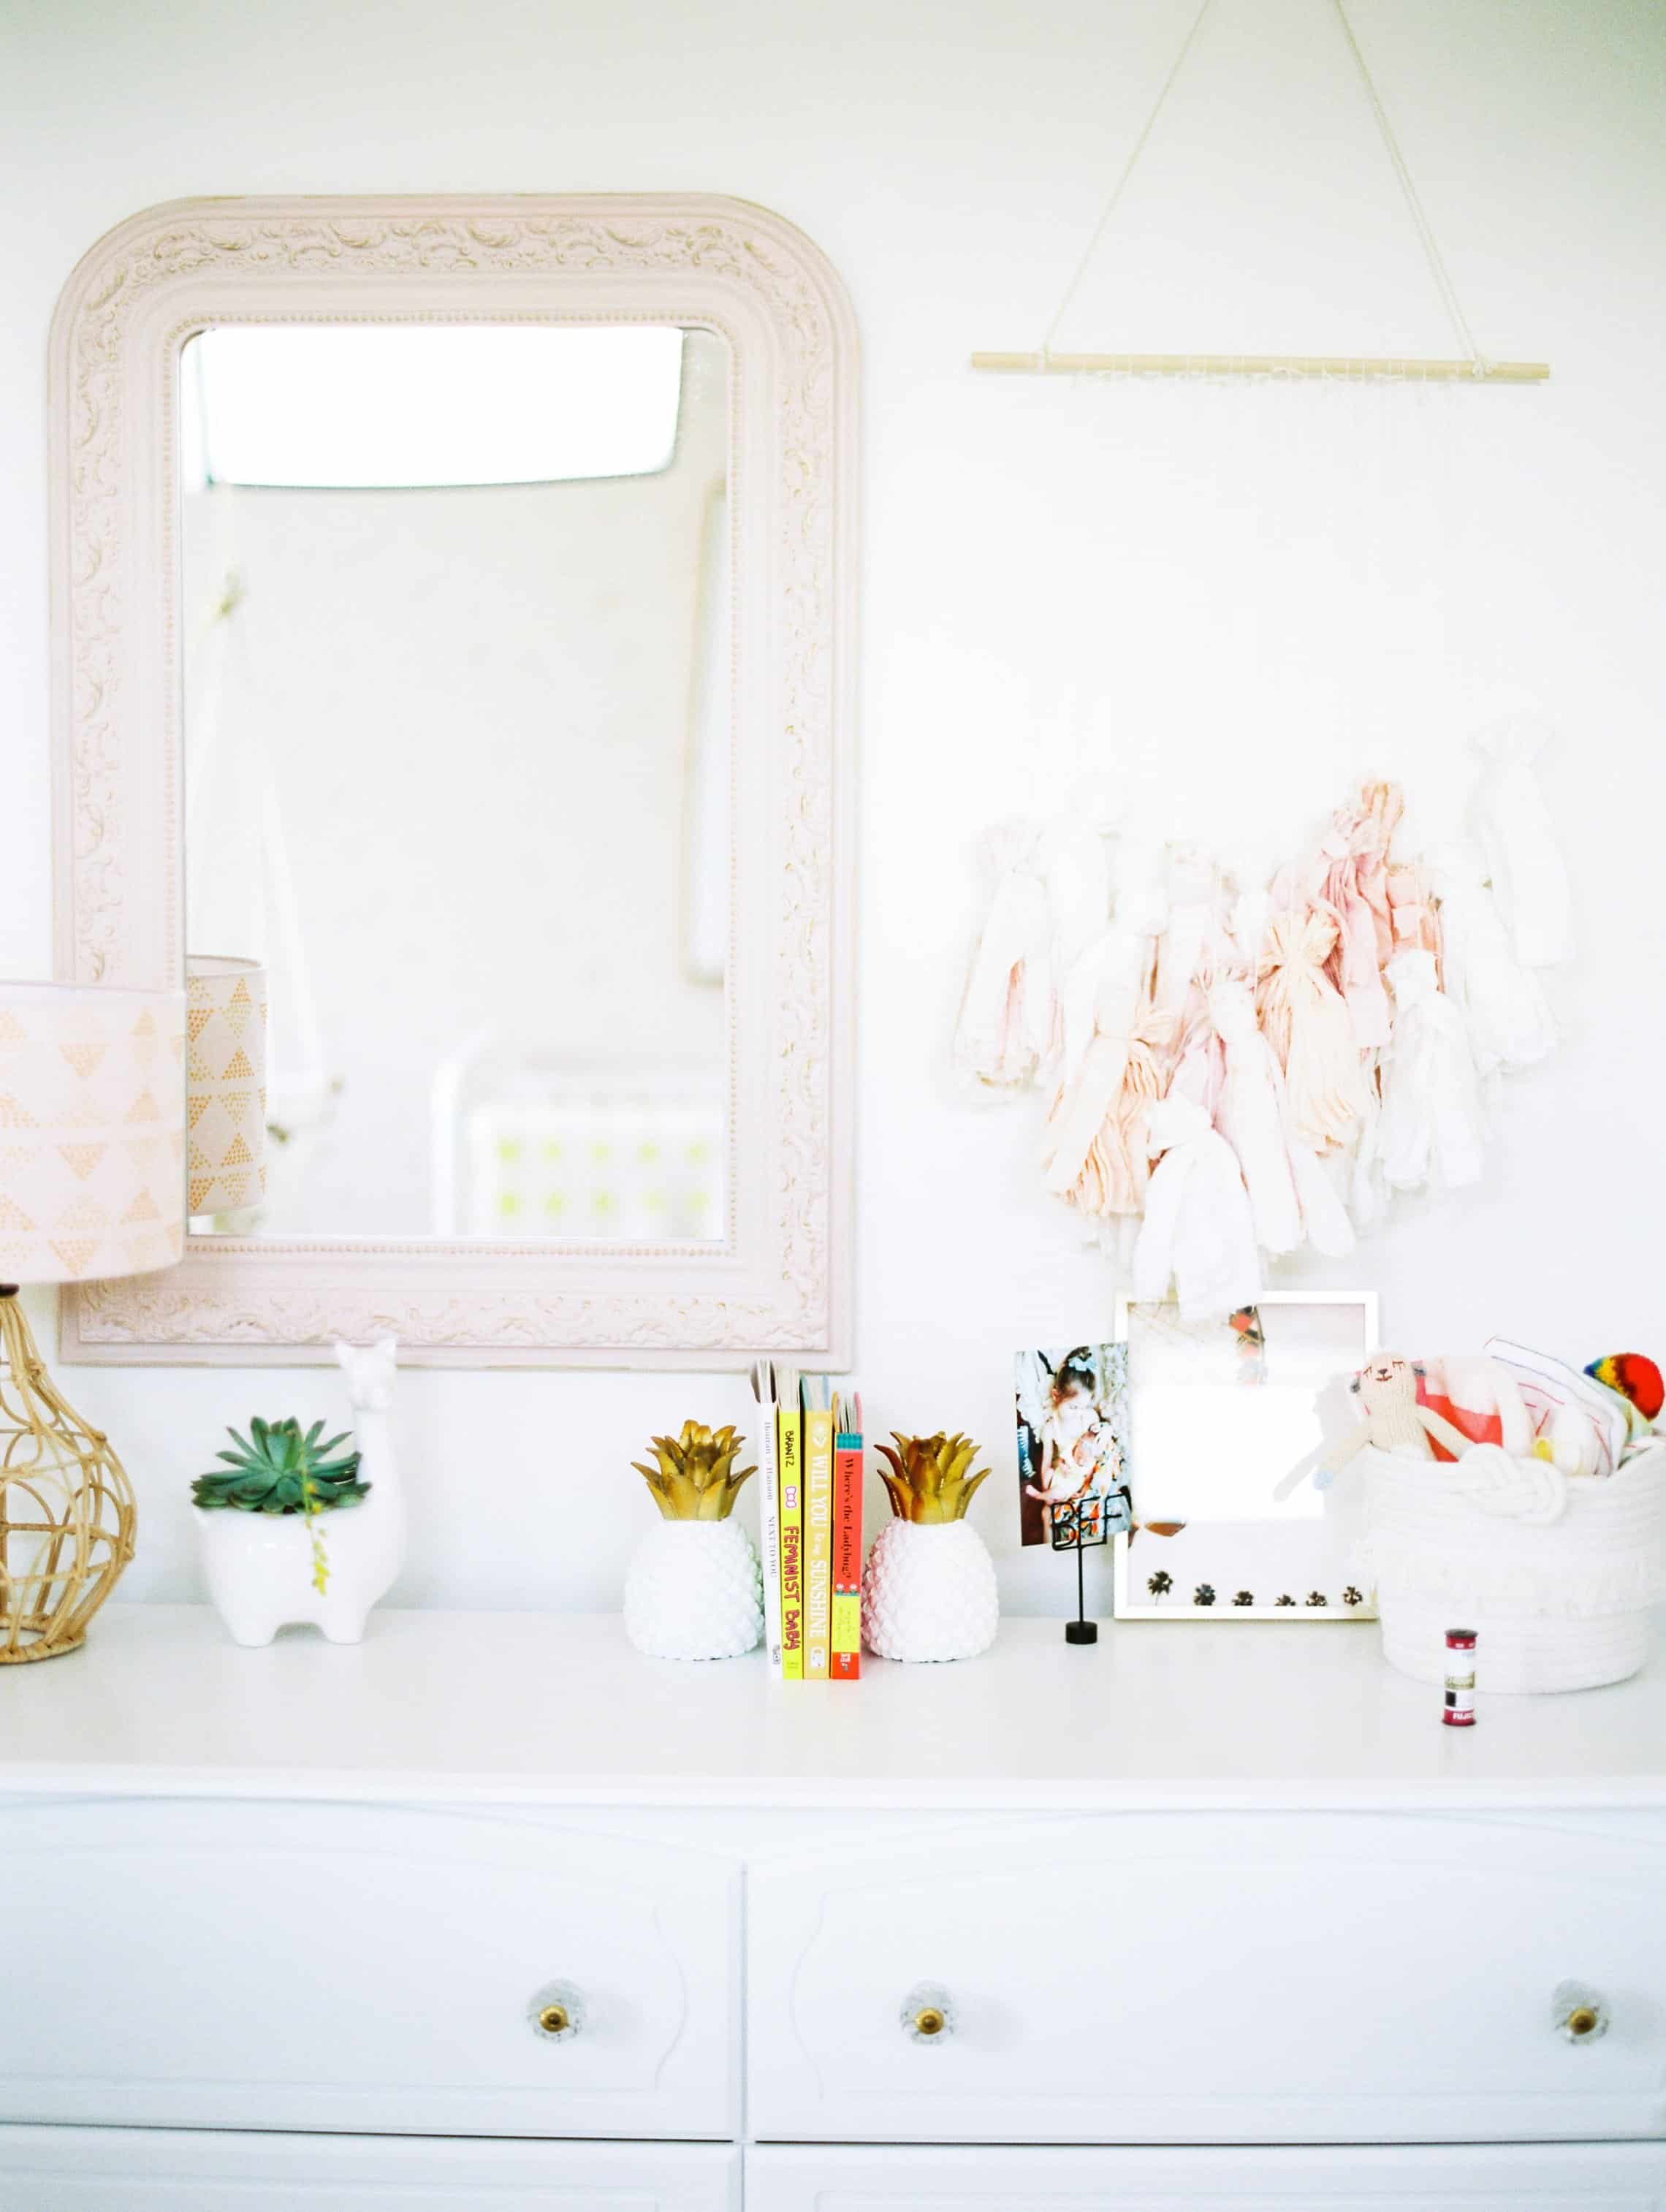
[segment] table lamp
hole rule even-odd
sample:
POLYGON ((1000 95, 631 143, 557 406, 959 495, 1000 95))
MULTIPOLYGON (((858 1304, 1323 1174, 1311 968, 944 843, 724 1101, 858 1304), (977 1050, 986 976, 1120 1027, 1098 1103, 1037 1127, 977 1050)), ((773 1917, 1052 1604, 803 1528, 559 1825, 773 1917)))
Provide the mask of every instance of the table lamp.
POLYGON ((265 1199, 267 973, 258 963, 246 958, 192 954, 186 963, 187 1079, 186 1208, 193 1224, 207 1218, 219 1227, 235 1231, 252 1225, 265 1199))
POLYGON ((0 1664, 47 1658, 76 1649, 133 1553, 135 1511, 131 1484, 106 1438, 74 1412, 48 1376, 16 1292, 20 1285, 108 1279, 166 1269, 182 1257, 185 1228, 185 993, 0 981, 0 1664))

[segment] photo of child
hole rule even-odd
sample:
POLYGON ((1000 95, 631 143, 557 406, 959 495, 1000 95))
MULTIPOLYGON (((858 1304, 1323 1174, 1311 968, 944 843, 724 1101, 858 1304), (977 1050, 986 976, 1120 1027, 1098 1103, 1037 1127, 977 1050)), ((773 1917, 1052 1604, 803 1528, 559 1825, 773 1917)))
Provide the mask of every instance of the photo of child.
POLYGON ((1119 1345, 1079 1346, 1063 1352, 1021 1352, 1015 1359, 1017 1433, 1021 1539, 1025 1546, 1051 1543, 1055 1509, 1098 1503, 1098 1512, 1083 1516, 1085 1527, 1102 1522, 1111 1531, 1128 1526, 1127 1346, 1119 1345))

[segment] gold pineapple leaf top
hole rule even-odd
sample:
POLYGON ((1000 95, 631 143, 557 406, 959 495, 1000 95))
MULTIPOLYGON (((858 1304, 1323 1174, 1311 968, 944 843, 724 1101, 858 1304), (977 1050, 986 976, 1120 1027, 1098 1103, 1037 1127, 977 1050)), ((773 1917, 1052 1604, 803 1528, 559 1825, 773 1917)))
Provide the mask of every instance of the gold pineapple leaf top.
POLYGON ((960 1433, 951 1437, 940 1432, 922 1438, 892 1433, 896 1449, 883 1444, 877 1448, 891 1470, 880 1474, 897 1517, 917 1525, 947 1523, 964 1518, 973 1493, 988 1475, 987 1468, 969 1477, 968 1472, 981 1448, 960 1433))
POLYGON ((658 1464, 654 1468, 633 1462, 654 1495, 663 1518, 672 1521, 720 1521, 728 1516, 743 1483, 757 1470, 751 1467, 737 1474, 732 1470, 741 1445, 733 1425, 714 1431, 693 1421, 685 1421, 679 1437, 657 1437, 649 1440, 658 1464))

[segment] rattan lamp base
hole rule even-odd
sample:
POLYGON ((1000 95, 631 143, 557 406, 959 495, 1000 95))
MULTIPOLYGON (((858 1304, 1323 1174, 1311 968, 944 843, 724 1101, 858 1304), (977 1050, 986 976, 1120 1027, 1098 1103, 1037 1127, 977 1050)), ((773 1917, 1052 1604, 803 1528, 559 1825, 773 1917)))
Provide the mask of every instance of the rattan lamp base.
POLYGON ((132 1486, 105 1437, 87 1425, 64 1400, 48 1376, 14 1288, 0 1285, 0 1665, 58 1656, 82 1644, 88 1624, 133 1555, 136 1516, 132 1486))

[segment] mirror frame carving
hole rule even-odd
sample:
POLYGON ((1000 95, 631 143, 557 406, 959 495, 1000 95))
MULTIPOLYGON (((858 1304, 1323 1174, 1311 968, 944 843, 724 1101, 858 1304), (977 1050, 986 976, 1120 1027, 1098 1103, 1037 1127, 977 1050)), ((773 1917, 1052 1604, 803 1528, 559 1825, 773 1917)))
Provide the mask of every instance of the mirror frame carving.
POLYGON ((57 973, 65 980, 151 985, 184 973, 175 395, 179 347, 202 327, 227 321, 679 321, 719 331, 730 343, 734 681, 727 1237, 708 1244, 617 1247, 198 1237, 168 1273, 68 1289, 62 1304, 63 1355, 82 1362, 301 1364, 330 1360, 332 1341, 393 1333, 411 1364, 735 1367, 770 1349, 836 1369, 848 1363, 851 1224, 851 843, 856 339, 848 295, 820 252, 779 216, 731 198, 656 195, 271 198, 188 200, 147 210, 115 228, 82 259, 60 298, 50 342, 57 973))

